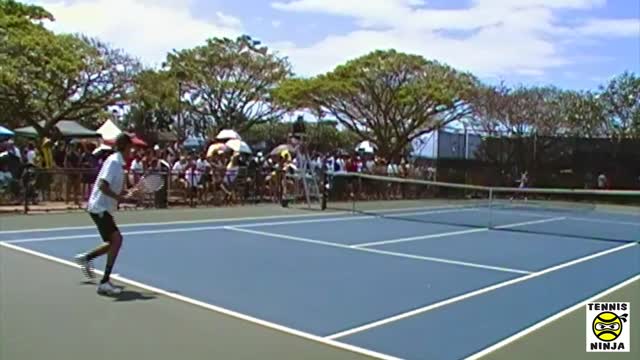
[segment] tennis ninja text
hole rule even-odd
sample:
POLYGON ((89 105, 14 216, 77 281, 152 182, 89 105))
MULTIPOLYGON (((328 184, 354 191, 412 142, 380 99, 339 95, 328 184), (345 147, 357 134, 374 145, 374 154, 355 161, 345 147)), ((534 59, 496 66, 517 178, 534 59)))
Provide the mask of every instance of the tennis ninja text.
POLYGON ((589 303, 588 306, 589 311, 627 311, 627 303, 589 303))

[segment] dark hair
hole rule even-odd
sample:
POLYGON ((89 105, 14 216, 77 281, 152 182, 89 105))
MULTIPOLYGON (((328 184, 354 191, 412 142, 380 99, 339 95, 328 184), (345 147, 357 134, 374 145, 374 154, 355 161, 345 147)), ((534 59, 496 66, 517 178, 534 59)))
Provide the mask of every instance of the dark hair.
POLYGON ((116 137, 115 142, 115 149, 119 151, 122 151, 132 144, 132 140, 130 136, 123 132, 116 137))

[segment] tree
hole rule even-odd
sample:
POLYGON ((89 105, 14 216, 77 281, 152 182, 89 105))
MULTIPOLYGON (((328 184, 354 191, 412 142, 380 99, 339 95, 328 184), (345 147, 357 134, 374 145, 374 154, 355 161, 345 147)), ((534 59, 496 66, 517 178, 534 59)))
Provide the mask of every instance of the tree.
POLYGON ((329 113, 361 140, 370 140, 377 144, 380 155, 389 158, 405 155, 407 145, 420 136, 454 121, 462 119, 470 113, 467 99, 477 82, 471 75, 459 72, 445 65, 432 61, 428 61, 420 56, 390 51, 376 51, 341 65, 329 73, 308 79, 293 79, 286 82, 276 92, 277 100, 291 110, 298 109, 307 109, 319 114, 329 113))
POLYGON ((134 80, 134 88, 130 97, 131 110, 126 115, 124 120, 125 126, 139 133, 147 135, 154 132, 161 131, 170 131, 175 130, 179 138, 185 135, 175 125, 175 120, 180 110, 178 80, 169 71, 156 71, 151 69, 147 69, 138 73, 134 80))
POLYGON ((529 136, 535 134, 549 136, 567 132, 570 126, 563 117, 565 94, 562 90, 551 86, 543 87, 524 87, 510 88, 501 84, 496 86, 483 86, 478 88, 473 101, 474 117, 473 125, 488 135, 529 136))
POLYGON ((602 92, 600 96, 607 116, 607 127, 611 135, 619 138, 640 137, 640 76, 630 72, 624 72, 611 80, 606 86, 601 87, 602 92))
POLYGON ((193 126, 198 127, 199 133, 206 133, 209 126, 215 129, 232 128, 240 132, 246 131, 255 125, 279 118, 284 112, 282 108, 275 105, 271 102, 273 89, 292 74, 287 60, 269 52, 266 47, 257 48, 258 43, 246 35, 233 40, 226 38, 215 38, 207 40, 204 45, 169 54, 166 64, 180 81, 181 90, 187 98, 184 105, 186 115, 193 126))
POLYGON ((570 135, 583 138, 602 137, 608 133, 606 122, 606 117, 603 103, 598 94, 588 91, 564 91, 561 97, 562 114, 560 120, 566 124, 569 129, 570 135))
POLYGON ((81 35, 55 34, 47 30, 35 20, 54 19, 43 9, 38 7, 22 6, 12 1, 3 1, 0 5, 0 21, 3 29, 0 47, 0 104, 5 119, 11 119, 11 126, 31 125, 37 130, 40 136, 50 136, 53 128, 61 120, 93 121, 104 112, 106 107, 123 102, 130 87, 132 75, 138 70, 139 64, 127 55, 106 45, 98 40, 81 35))
MULTIPOLYGON (((307 148, 310 153, 316 152, 327 153, 340 149, 345 149, 350 150, 354 149, 358 141, 354 133, 347 131, 338 129, 334 126, 322 121, 315 123, 306 123, 306 140, 307 148)), ((276 146, 287 142, 291 133, 291 124, 282 122, 270 122, 256 125, 246 132, 242 134, 244 140, 252 144, 256 144, 265 141, 266 148, 270 149, 276 146)))

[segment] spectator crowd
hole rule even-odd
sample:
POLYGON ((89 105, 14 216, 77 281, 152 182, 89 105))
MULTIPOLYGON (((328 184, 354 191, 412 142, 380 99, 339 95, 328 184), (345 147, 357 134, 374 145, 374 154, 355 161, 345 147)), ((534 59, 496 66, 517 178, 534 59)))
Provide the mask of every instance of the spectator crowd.
MULTIPOLYGON (((147 172, 160 172, 167 175, 168 201, 172 203, 220 204, 235 203, 250 197, 255 200, 279 201, 284 190, 291 194, 301 191, 296 176, 303 165, 293 146, 284 145, 285 151, 266 153, 249 153, 233 151, 222 144, 212 144, 198 148, 188 148, 177 142, 167 144, 134 148, 126 159, 127 187, 134 184, 147 172), (288 174, 282 188, 282 174, 288 174)), ((23 202, 26 193, 29 202, 54 201, 80 206, 87 200, 102 163, 111 152, 110 147, 86 141, 54 142, 46 139, 39 147, 32 141, 20 147, 11 140, 0 144, 0 188, 2 192, 2 204, 23 202)), ((323 172, 358 172, 401 177, 433 179, 436 172, 431 168, 415 166, 405 159, 397 161, 386 161, 371 153, 337 150, 331 153, 311 153, 304 166, 308 173, 319 174, 323 172)))

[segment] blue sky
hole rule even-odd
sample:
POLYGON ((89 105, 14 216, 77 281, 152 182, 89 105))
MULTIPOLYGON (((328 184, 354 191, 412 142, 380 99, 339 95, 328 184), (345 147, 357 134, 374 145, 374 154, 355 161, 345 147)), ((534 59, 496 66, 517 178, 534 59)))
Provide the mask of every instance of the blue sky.
POLYGON ((51 28, 63 32, 83 32, 100 38, 131 53, 150 65, 159 65, 167 51, 202 44, 207 37, 250 34, 289 58, 297 74, 308 76, 328 71, 340 63, 378 48, 391 48, 419 54, 476 74, 487 82, 505 81, 510 84, 550 84, 573 89, 594 89, 611 77, 626 70, 640 73, 640 2, 636 0, 328 0, 181 0, 29 0, 48 8, 58 20, 51 28))

